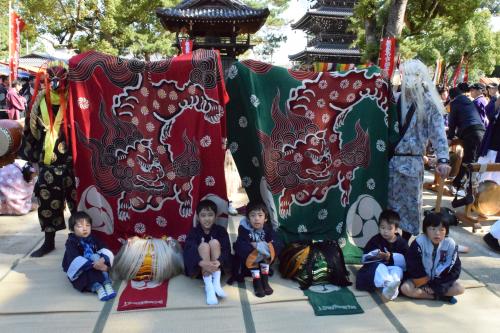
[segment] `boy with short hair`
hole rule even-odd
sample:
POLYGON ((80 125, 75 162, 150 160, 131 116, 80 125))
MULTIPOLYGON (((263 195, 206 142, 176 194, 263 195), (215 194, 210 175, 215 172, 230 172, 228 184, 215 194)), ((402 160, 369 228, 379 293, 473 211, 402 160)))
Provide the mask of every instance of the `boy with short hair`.
POLYGON ((206 301, 207 305, 214 305, 218 304, 217 296, 222 298, 227 297, 221 286, 221 274, 222 268, 227 266, 231 257, 231 253, 229 236, 225 228, 216 224, 217 206, 212 200, 201 200, 196 209, 196 216, 197 224, 189 233, 186 239, 184 249, 184 257, 185 275, 192 277, 197 277, 202 276, 205 285, 206 301))
POLYGON ((400 217, 395 211, 389 210, 385 210, 380 214, 379 221, 379 233, 371 238, 364 248, 364 253, 362 260, 364 264, 358 273, 356 281, 356 288, 360 290, 373 291, 377 288, 382 288, 382 295, 388 301, 394 300, 398 296, 400 283, 403 277, 403 273, 406 269, 406 263, 405 258, 408 248, 407 242, 397 231, 399 225, 400 217))
POLYGON ((408 264, 407 278, 401 286, 401 292, 408 297, 422 299, 436 299, 454 304, 458 301, 454 296, 462 294, 465 288, 457 282, 461 271, 461 262, 458 255, 458 247, 453 239, 448 237, 449 231, 449 223, 448 219, 443 219, 441 213, 430 212, 425 217, 423 223, 423 234, 419 235, 411 245, 406 257, 408 264))
POLYGON ((96 238, 91 235, 92 219, 87 213, 79 211, 73 214, 68 221, 70 231, 74 231, 68 235, 68 239, 65 246, 66 248, 62 264, 62 266, 74 288, 82 292, 87 291, 97 293, 99 300, 106 301, 115 297, 116 293, 112 287, 108 272, 112 265, 114 257, 113 253, 109 250, 96 238))
POLYGON ((270 265, 274 260, 275 256, 278 255, 281 247, 276 233, 269 222, 269 213, 264 203, 260 202, 250 202, 246 208, 246 217, 241 220, 238 230, 238 236, 234 246, 235 253, 240 265, 245 267, 250 270, 253 280, 254 293, 258 297, 262 297, 273 294, 273 290, 270 286, 268 280, 270 265))

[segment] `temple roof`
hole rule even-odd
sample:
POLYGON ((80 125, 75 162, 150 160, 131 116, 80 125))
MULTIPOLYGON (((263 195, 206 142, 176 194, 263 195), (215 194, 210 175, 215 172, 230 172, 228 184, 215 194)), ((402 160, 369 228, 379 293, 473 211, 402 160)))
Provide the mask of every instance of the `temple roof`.
POLYGON ((304 50, 292 55, 289 55, 289 59, 293 61, 301 61, 307 58, 311 58, 324 57, 328 58, 345 57, 353 58, 359 61, 360 55, 359 49, 355 48, 351 48, 344 44, 325 44, 319 44, 315 46, 308 47, 304 50))
POLYGON ((169 31, 178 32, 184 27, 188 29, 191 27, 191 32, 196 35, 206 35, 208 31, 211 33, 219 35, 225 32, 232 33, 232 26, 229 30, 227 23, 235 24, 237 33, 255 33, 260 29, 265 22, 269 14, 268 8, 260 9, 254 9, 237 0, 185 0, 176 6, 171 8, 158 8, 156 12, 161 21, 162 25, 169 31))
POLYGON ((303 16, 296 22, 291 25, 292 29, 305 29, 310 22, 315 19, 331 19, 333 20, 346 19, 353 16, 353 8, 342 8, 324 7, 314 9, 309 9, 304 16, 303 16))

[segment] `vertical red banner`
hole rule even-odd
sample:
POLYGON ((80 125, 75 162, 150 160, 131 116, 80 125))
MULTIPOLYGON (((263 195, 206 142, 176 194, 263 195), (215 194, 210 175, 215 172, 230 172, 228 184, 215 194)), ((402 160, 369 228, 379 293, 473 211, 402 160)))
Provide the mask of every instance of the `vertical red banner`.
POLYGON ((379 62, 379 66, 382 70, 387 76, 389 78, 391 78, 395 67, 396 38, 392 37, 390 38, 383 38, 380 43, 379 62))
POLYGON ((9 78, 11 83, 17 78, 18 67, 19 63, 20 41, 20 33, 24 27, 24 23, 20 17, 15 11, 11 10, 9 20, 10 24, 9 29, 10 29, 9 52, 9 66, 10 74, 9 78))
POLYGON ((181 42, 181 53, 184 54, 188 54, 192 53, 193 49, 193 40, 187 39, 183 39, 181 42))
POLYGON ((464 58, 462 55, 460 62, 457 66, 455 70, 454 75, 452 81, 452 85, 453 87, 457 86, 458 82, 461 72, 464 59, 464 58))

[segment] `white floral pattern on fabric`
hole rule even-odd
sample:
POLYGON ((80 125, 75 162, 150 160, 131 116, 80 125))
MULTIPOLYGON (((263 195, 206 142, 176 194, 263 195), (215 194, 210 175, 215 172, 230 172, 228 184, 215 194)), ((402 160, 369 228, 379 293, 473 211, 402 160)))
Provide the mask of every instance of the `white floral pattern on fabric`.
POLYGON ((175 179, 176 175, 174 171, 171 171, 166 174, 167 178, 167 179, 171 180, 175 179))
POLYGON ((341 248, 345 247, 346 243, 346 239, 343 237, 342 237, 338 239, 338 243, 341 248))
POLYGON ((196 93, 196 87, 195 85, 191 85, 190 87, 189 85, 188 92, 191 95, 195 95, 196 93))
POLYGON ((146 125, 146 130, 149 132, 153 132, 155 129, 155 127, 153 123, 152 122, 148 122, 146 125))
POLYGON ((306 233, 307 231, 307 227, 304 225, 299 225, 297 229, 298 233, 306 233))
POLYGON ((149 95, 149 91, 146 87, 142 87, 140 90, 140 92, 144 97, 148 97, 149 95))
POLYGON ((320 141, 319 142, 319 138, 315 137, 312 137, 310 140, 312 146, 318 146, 320 141))
POLYGON ((328 84, 326 80, 321 80, 318 85, 320 89, 324 90, 325 89, 328 87, 328 84))
POLYGON ((314 120, 315 116, 314 112, 310 110, 309 110, 305 113, 305 117, 311 120, 314 120))
POLYGON ((134 229, 135 233, 140 234, 142 234, 146 232, 146 226, 142 223, 136 223, 134 227, 134 229))
POLYGON ((211 145, 212 141, 210 136, 208 135, 204 136, 204 137, 200 139, 200 145, 205 148, 209 147, 211 145))
POLYGON ((135 126, 138 126, 139 125, 139 121, 138 117, 133 117, 131 121, 135 126))
POLYGON ((303 156, 302 154, 297 152, 297 153, 294 154, 294 161, 298 163, 302 162, 303 160, 303 156))
POLYGON ((234 79, 238 74, 238 70, 236 66, 234 65, 232 65, 229 70, 228 74, 228 78, 230 79, 234 79))
POLYGON ((168 112, 171 114, 175 113, 177 109, 175 105, 171 104, 169 104, 167 108, 168 112))
POLYGON ((325 100, 321 98, 322 99, 318 99, 317 102, 317 106, 320 108, 324 108, 326 104, 325 100))
POLYGON ((250 98, 250 101, 252 105, 256 108, 260 105, 260 101, 256 95, 252 94, 250 98))
POLYGON ((234 154, 237 150, 238 150, 239 146, 237 142, 232 142, 229 146, 230 152, 234 154))
POLYGON ((132 158, 128 158, 127 161, 127 165, 132 168, 135 166, 135 163, 133 159, 132 158))
POLYGON ((157 93, 159 98, 161 99, 165 99, 167 96, 166 92, 165 91, 165 90, 160 88, 157 93))
POLYGON ((161 216, 157 216, 156 219, 156 224, 161 227, 165 227, 167 226, 167 222, 166 218, 161 216))
POLYGON ((321 209, 318 213, 317 217, 318 217, 319 220, 325 220, 328 215, 328 211, 325 209, 321 209))
POLYGON ((343 227, 343 221, 342 221, 338 223, 336 227, 336 230, 338 234, 341 234, 343 227))
POLYGON ((353 84, 353 88, 356 89, 357 89, 361 88, 362 84, 362 81, 360 80, 356 80, 353 84))
POLYGON ((367 183, 367 188, 371 190, 374 190, 376 186, 375 181, 373 178, 371 178, 367 181, 366 185, 367 183))
POLYGON ((378 141, 377 139, 376 146, 377 150, 381 151, 379 152, 384 152, 386 149, 386 145, 384 141, 380 139, 378 141))
POLYGON ((79 108, 83 110, 87 110, 89 107, 89 102, 87 98, 83 97, 79 97, 77 101, 79 108))
POLYGON ((335 90, 334 89, 331 93, 330 91, 329 98, 332 100, 337 100, 339 96, 339 92, 335 90))
POLYGON ((160 105, 158 101, 156 100, 154 100, 153 103, 153 108, 157 110, 161 109, 160 108, 160 105))
POLYGON ((340 83, 340 88, 344 89, 348 88, 348 87, 350 83, 348 79, 343 79, 340 83))
POLYGON ((250 186, 251 186, 252 182, 252 179, 250 177, 246 176, 241 179, 242 183, 242 186, 246 188, 250 186))
POLYGON ((248 121, 246 117, 242 116, 240 117, 238 122, 240 127, 245 128, 248 126, 248 121))
POLYGON ((376 80, 375 84, 377 88, 381 88, 383 86, 384 82, 384 80, 379 78, 379 79, 376 80))
POLYGON ((156 149, 159 154, 162 155, 166 153, 166 149, 165 148, 163 145, 158 145, 156 149))
POLYGON ((304 192, 301 191, 299 192, 295 195, 297 200, 302 201, 305 197, 306 196, 304 192))
POLYGON ((213 176, 207 176, 205 179, 205 185, 209 187, 213 187, 215 184, 215 180, 213 176))
POLYGON ((335 134, 331 134, 329 137, 329 141, 330 143, 334 143, 337 139, 337 135, 335 134))
POLYGON ((173 91, 172 91, 170 92, 169 93, 169 99, 173 101, 177 100, 178 99, 178 95, 177 92, 173 91))
POLYGON ((255 167, 259 167, 260 165, 258 157, 254 156, 253 158, 252 156, 252 162, 255 167))
POLYGON ((356 95, 353 93, 351 93, 347 95, 346 100, 349 104, 350 103, 356 98, 356 95))
POLYGON ((146 106, 142 106, 140 110, 143 115, 148 115, 149 113, 149 111, 147 107, 146 106))
POLYGON ((322 122, 326 124, 327 123, 328 123, 330 119, 330 115, 329 115, 325 113, 325 114, 322 115, 322 122))
POLYGON ((180 242, 185 242, 187 236, 185 235, 187 234, 181 234, 183 235, 179 235, 177 239, 179 243, 180 242))

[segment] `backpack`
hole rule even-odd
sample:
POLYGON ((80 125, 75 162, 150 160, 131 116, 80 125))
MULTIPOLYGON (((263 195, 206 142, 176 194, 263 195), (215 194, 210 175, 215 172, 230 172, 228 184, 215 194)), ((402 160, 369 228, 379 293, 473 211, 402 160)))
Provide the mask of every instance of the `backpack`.
POLYGON ((288 278, 296 280, 299 284, 301 289, 308 289, 311 285, 331 283, 338 286, 348 286, 353 284, 349 280, 349 273, 346 268, 344 260, 343 254, 337 242, 332 240, 324 241, 312 241, 292 243, 287 246, 280 257, 280 272, 284 278, 288 278))

